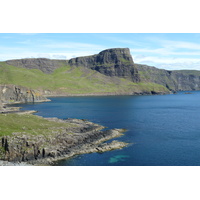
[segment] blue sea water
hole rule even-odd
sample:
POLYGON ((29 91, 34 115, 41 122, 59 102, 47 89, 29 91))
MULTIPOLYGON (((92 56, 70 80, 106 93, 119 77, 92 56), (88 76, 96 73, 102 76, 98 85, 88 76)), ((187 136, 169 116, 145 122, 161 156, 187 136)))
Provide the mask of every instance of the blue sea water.
POLYGON ((74 166, 200 166, 200 92, 196 91, 191 94, 185 94, 185 92, 180 92, 172 95, 138 96, 112 96, 90 97, 51 97, 51 102, 28 104, 21 104, 22 110, 38 110, 37 115, 45 117, 57 117, 62 119, 71 118, 87 119, 94 122, 110 128, 124 128, 128 130, 123 136, 116 139, 118 140, 130 143, 130 145, 122 149, 103 153, 93 153, 76 156, 70 159, 57 162, 55 165, 74 166))

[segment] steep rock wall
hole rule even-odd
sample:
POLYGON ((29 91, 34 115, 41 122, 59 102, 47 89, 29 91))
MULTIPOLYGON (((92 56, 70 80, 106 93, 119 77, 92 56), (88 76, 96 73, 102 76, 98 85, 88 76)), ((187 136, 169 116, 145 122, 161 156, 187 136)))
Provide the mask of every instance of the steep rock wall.
MULTIPOLYGON (((200 71, 179 70, 175 71, 166 70, 139 64, 134 63, 132 57, 128 48, 114 48, 102 51, 98 54, 89 56, 79 57, 68 60, 52 60, 44 58, 30 59, 24 59, 12 60, 6 61, 7 64, 12 65, 17 67, 21 67, 29 69, 38 69, 45 73, 49 74, 54 72, 54 70, 63 66, 69 65, 73 67, 79 67, 88 68, 99 72, 107 76, 111 77, 115 77, 124 78, 132 81, 137 83, 141 82, 152 83, 156 83, 164 86, 170 90, 174 91, 185 90, 200 90, 200 71)), ((30 94, 27 98, 23 97, 25 99, 30 99, 30 94)))
POLYGON ((141 81, 146 82, 151 82, 159 84, 164 86, 171 90, 176 91, 196 90, 200 90, 200 72, 198 71, 180 70, 172 71, 161 69, 156 68, 145 65, 136 64, 136 66, 138 70, 140 75, 141 81))
POLYGON ((89 68, 93 70, 95 70, 105 75, 109 76, 114 77, 114 76, 127 79, 132 81, 135 82, 139 82, 140 80, 138 73, 138 71, 134 64, 132 57, 128 48, 112 48, 114 49, 109 49, 102 51, 98 54, 90 56, 80 57, 75 58, 68 60, 54 60, 43 58, 34 58, 24 59, 10 60, 6 61, 6 64, 18 67, 21 67, 29 69, 38 69, 47 74, 51 73, 56 69, 64 65, 67 65, 79 67, 84 67, 89 68))
POLYGON ((53 60, 45 58, 31 58, 27 59, 23 59, 9 60, 5 62, 9 65, 10 65, 14 66, 19 67, 30 69, 38 69, 47 74, 51 73, 56 69, 60 67, 64 64, 66 64, 67 61, 63 60, 53 60))
POLYGON ((138 82, 141 80, 140 79, 137 68, 135 66, 132 57, 128 48, 115 48, 113 49, 108 49, 103 51, 96 55, 83 57, 74 58, 69 60, 68 64, 72 66, 81 67, 86 67, 97 71, 105 75, 113 77, 114 76, 127 79, 132 81, 134 82, 138 82))
POLYGON ((40 92, 29 89, 25 87, 13 85, 0 85, 0 100, 4 103, 11 103, 20 102, 24 103, 29 102, 33 102, 46 101, 47 99, 43 96, 42 96, 40 92))

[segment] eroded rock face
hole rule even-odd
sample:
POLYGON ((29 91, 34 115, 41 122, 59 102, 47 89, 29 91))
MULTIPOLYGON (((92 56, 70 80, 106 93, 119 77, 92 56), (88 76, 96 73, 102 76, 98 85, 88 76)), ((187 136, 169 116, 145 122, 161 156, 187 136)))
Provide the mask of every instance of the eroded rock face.
POLYGON ((25 87, 13 85, 0 85, 0 100, 5 103, 11 103, 20 102, 24 103, 29 102, 35 102, 48 100, 45 97, 40 94, 40 92, 33 90, 29 89, 25 87))
POLYGON ((148 65, 135 64, 138 70, 140 75, 141 81, 146 82, 153 82, 164 86, 170 90, 175 91, 197 90, 200 90, 200 75, 199 71, 183 70, 170 71, 170 70, 159 69, 154 67, 146 66, 148 65))
POLYGON ((101 129, 106 128, 102 126, 88 121, 75 119, 70 119, 65 121, 55 118, 50 119, 50 121, 61 121, 64 123, 70 123, 76 125, 76 127, 66 128, 60 129, 60 131, 56 130, 49 130, 49 132, 44 135, 36 135, 26 134, 22 132, 18 133, 13 133, 12 136, 4 136, 0 138, 0 159, 5 161, 20 162, 28 162, 32 164, 43 163, 47 163, 50 161, 56 160, 63 156, 65 158, 73 156, 78 154, 82 154, 96 152, 103 152, 122 148, 128 145, 127 143, 115 141, 111 143, 104 143, 108 140, 123 135, 124 130, 120 129, 115 129, 102 131, 101 129))
POLYGON ((43 58, 36 58, 24 59, 12 60, 6 61, 7 64, 12 65, 17 67, 21 67, 29 69, 38 69, 47 74, 52 73, 54 70, 63 66, 69 65, 73 67, 82 67, 91 69, 99 72, 107 76, 124 78, 130 80, 134 82, 145 82, 156 83, 164 86, 170 90, 174 91, 185 90, 200 90, 200 71, 194 71, 180 70, 174 71, 166 70, 139 64, 134 63, 132 57, 128 48, 115 48, 102 51, 98 54, 89 56, 79 57, 68 60, 54 60, 43 58))
POLYGON ((200 77, 199 75, 194 73, 192 74, 185 74, 182 72, 181 74, 181 71, 173 71, 171 74, 171 79, 176 81, 173 81, 177 83, 175 85, 175 89, 176 91, 183 90, 181 91, 194 90, 200 90, 200 77))
POLYGON ((90 56, 80 57, 75 58, 68 60, 54 60, 43 58, 36 58, 24 59, 10 60, 6 61, 7 64, 12 65, 17 67, 21 67, 29 69, 38 69, 45 73, 51 73, 56 69, 64 65, 67 65, 79 67, 84 67, 92 69, 97 71, 105 75, 110 76, 114 76, 122 78, 128 79, 134 82, 139 82, 140 80, 138 73, 138 71, 134 64, 132 57, 128 48, 115 48, 111 49, 108 49, 103 51, 98 54, 90 56))
POLYGON ((140 79, 137 68, 135 66, 132 57, 128 48, 116 48, 112 49, 108 49, 103 51, 96 55, 83 57, 74 58, 69 60, 68 64, 72 66, 81 67, 81 66, 89 68, 97 71, 105 75, 110 76, 116 76, 122 78, 128 79, 134 82, 138 82, 141 80, 140 79))
POLYGON ((62 66, 62 63, 65 63, 66 61, 57 60, 53 60, 45 58, 30 58, 26 59, 22 59, 10 60, 6 61, 7 64, 12 65, 17 67, 21 67, 29 69, 38 69, 47 74, 51 73, 56 69, 62 66))

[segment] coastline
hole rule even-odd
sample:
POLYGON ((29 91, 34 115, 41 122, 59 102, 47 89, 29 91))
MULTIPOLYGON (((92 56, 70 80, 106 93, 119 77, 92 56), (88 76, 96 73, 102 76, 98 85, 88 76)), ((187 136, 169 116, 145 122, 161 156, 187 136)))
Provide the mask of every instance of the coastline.
MULTIPOLYGON (((174 94, 171 92, 116 92, 90 93, 85 93, 81 94, 81 93, 76 94, 70 93, 59 93, 61 94, 56 93, 46 94, 45 92, 41 95, 46 98, 34 100, 32 103, 39 103, 52 101, 47 97, 82 97, 93 96, 97 97, 106 96, 129 96, 146 95, 159 95, 174 94)), ((19 113, 21 112, 26 113, 26 111, 20 111, 20 107, 15 107, 12 105, 19 104, 31 103, 31 102, 32 101, 27 102, 21 101, 17 101, 11 102, 5 101, 7 102, 1 102, 2 105, 0 105, 0 113, 19 113)), ((27 113, 30 113, 30 111, 27 111, 27 113)), ((38 111, 36 111, 31 112, 34 113, 38 111)))
MULTIPOLYGON (((10 148, 15 149, 13 153, 11 149, 10 151, 5 153, 5 162, 11 161, 10 165, 22 165, 24 162, 24 165, 52 165, 52 163, 63 159, 67 159, 79 154, 96 153, 101 153, 112 150, 121 149, 128 146, 130 144, 114 140, 115 141, 110 142, 106 142, 112 139, 122 136, 125 131, 124 129, 118 129, 104 130, 106 127, 84 120, 72 119, 63 120, 56 118, 47 118, 39 117, 42 119, 51 120, 49 121, 76 124, 76 129, 67 129, 61 133, 56 134, 52 137, 48 138, 48 142, 40 135, 37 137, 30 137, 25 134, 16 134, 11 137, 6 137, 8 140, 10 148), (62 140, 58 140, 53 142, 54 138, 58 138, 62 136, 62 140), (16 148, 15 139, 21 145, 16 148), (23 149, 29 149, 23 152, 20 152, 20 148, 23 149), (21 141, 25 141, 23 145, 21 141), (49 142, 48 146, 45 144, 49 142), (28 145, 24 146, 26 142, 28 145), (52 145, 52 148, 48 147, 52 145), (71 132, 69 137, 69 132, 71 132)), ((143 95, 145 94, 127 93, 92 93, 88 94, 67 94, 66 95, 60 94, 44 95, 45 99, 34 102, 36 103, 45 102, 52 101, 46 97, 62 97, 95 96, 100 96, 137 95, 143 95)), ((20 107, 12 107, 11 105, 22 103, 23 104, 25 102, 14 102, 7 104, 3 104, 9 106, 0 113, 5 114, 13 113, 21 115, 31 115, 37 112, 33 110, 25 111, 20 111, 20 107)), ((51 130, 49 130, 49 135, 51 135, 51 130)))
MULTIPOLYGON (((44 139, 42 135, 35 137, 31 137, 25 134, 16 134, 11 137, 6 137, 9 143, 10 148, 12 148, 15 150, 10 149, 10 152, 6 152, 4 158, 5 162, 11 161, 10 165, 22 165, 24 162, 24 165, 51 165, 55 162, 63 159, 67 159, 79 154, 96 153, 101 153, 112 150, 121 149, 128 146, 130 144, 114 140, 115 141, 109 142, 109 140, 122 136, 126 130, 122 129, 118 129, 104 130, 106 127, 84 120, 72 119, 63 120, 56 118, 47 118, 39 117, 42 119, 51 120, 49 121, 73 124, 77 125, 76 129, 67 129, 61 133, 60 132, 51 137, 51 130, 48 131, 49 136, 45 136, 48 138, 48 141, 44 139), (62 137, 62 140, 58 139, 56 142, 53 137, 57 138, 62 137), (19 149, 27 149, 23 152, 19 149), (15 138, 18 144, 15 143, 15 138), (21 146, 17 145, 20 143, 21 146), (48 146, 46 144, 49 142, 48 146)), ((45 99, 40 100, 35 102, 35 103, 52 101, 47 97, 62 97, 95 96, 100 96, 139 95, 145 95, 144 93, 140 94, 132 93, 92 93, 88 94, 60 94, 44 95, 45 99)), ((13 102, 5 105, 9 106, 3 110, 2 114, 7 114, 12 113, 22 115, 31 115, 38 112, 34 110, 20 111, 20 107, 12 107, 11 105, 22 103, 23 104, 25 102, 13 102)), ((150 95, 157 95, 151 93, 150 95)), ((1 148, 4 148, 3 144, 1 148)))
MULTIPOLYGON (((86 120, 72 119, 63 120, 56 118, 44 118, 39 116, 35 116, 42 120, 44 119, 53 122, 57 122, 63 124, 67 123, 71 127, 66 129, 61 126, 61 133, 60 131, 54 134, 53 135, 50 129, 44 138, 43 135, 31 136, 24 132, 20 133, 13 133, 12 136, 1 137, 1 141, 6 140, 10 150, 6 150, 5 144, 2 143, 2 147, 4 151, 3 159, 0 160, 0 166, 8 166, 47 165, 51 165, 58 160, 67 159, 80 154, 95 153, 100 153, 117 149, 121 149, 129 145, 126 143, 115 140, 111 142, 106 142, 112 139, 122 136, 126 130, 122 129, 118 129, 104 130, 106 127, 90 122, 86 120)), ((27 117, 38 111, 20 111, 20 108, 14 107, 10 107, 11 104, 9 104, 9 110, 5 110, 1 114, 6 114, 13 113, 17 115, 23 114, 27 117)))
POLYGON ((54 93, 50 94, 43 94, 43 96, 47 98, 50 97, 77 97, 81 96, 79 97, 90 96, 130 96, 134 95, 132 96, 141 95, 159 95, 172 94, 172 92, 106 92, 108 93, 102 92, 104 93, 82 93, 84 94, 79 93, 75 94, 77 93, 72 94, 74 93, 63 94, 65 93, 59 94, 54 93))
MULTIPOLYGON (((126 132, 122 129, 113 129, 108 131, 111 133, 107 135, 106 131, 102 131, 98 133, 94 134, 96 138, 91 139, 93 134, 91 136, 89 140, 91 141, 87 142, 79 143, 78 144, 74 146, 69 149, 65 149, 63 152, 59 150, 60 155, 59 156, 55 156, 51 155, 51 157, 47 157, 42 159, 34 160, 32 160, 28 162, 25 163, 29 165, 49 166, 53 165, 57 162, 61 160, 69 159, 75 156, 83 154, 96 153, 103 153, 107 151, 118 150, 116 149, 121 149, 131 144, 123 142, 117 140, 113 140, 112 142, 107 143, 107 141, 108 141, 115 138, 120 137, 124 135, 122 132, 126 132), (95 135, 98 134, 103 134, 98 136, 95 135)), ((55 151, 51 153, 56 153, 55 151)))
MULTIPOLYGON (((40 135, 37 137, 31 137, 25 134, 16 134, 11 137, 6 137, 9 143, 10 148, 12 148, 15 150, 10 149, 9 152, 5 152, 5 157, 4 155, 5 162, 11 161, 10 165, 17 165, 16 163, 27 165, 52 165, 52 163, 63 159, 67 159, 79 154, 96 153, 101 153, 112 150, 121 149, 128 146, 130 144, 114 140, 115 141, 109 142, 109 140, 122 136, 125 131, 124 129, 118 129, 104 130, 106 127, 84 120, 72 119, 63 120, 56 118, 47 118, 39 117, 42 119, 50 120, 50 121, 63 123, 76 124, 76 129, 71 130, 67 129, 61 133, 60 132, 51 137, 51 130, 48 130, 48 141, 44 139, 42 135, 40 135), (62 137, 62 140, 55 141, 53 137, 57 138, 62 137), (21 149, 26 149, 25 151, 21 152, 20 148, 21 149), (16 144, 15 139, 20 145, 16 144), (68 136, 70 131, 70 137, 68 136), (98 130, 95 129, 98 127, 98 130), (45 144, 50 143, 47 145, 45 144)), ((43 95, 45 99, 35 101, 35 103, 45 102, 52 101, 47 97, 62 97, 95 96, 100 96, 139 95, 157 95, 154 93, 129 93, 126 92, 122 93, 101 93, 67 94, 47 94, 43 95)), ((20 107, 12 107, 12 105, 17 104, 21 104, 26 103, 17 101, 11 103, 5 104, 5 109, 0 113, 4 114, 8 114, 10 113, 22 115, 31 115, 38 112, 34 110, 20 111, 20 107)), ((167 94, 162 92, 157 94, 159 95, 167 94)), ((3 145, 2 143, 2 148, 6 148, 3 145)))

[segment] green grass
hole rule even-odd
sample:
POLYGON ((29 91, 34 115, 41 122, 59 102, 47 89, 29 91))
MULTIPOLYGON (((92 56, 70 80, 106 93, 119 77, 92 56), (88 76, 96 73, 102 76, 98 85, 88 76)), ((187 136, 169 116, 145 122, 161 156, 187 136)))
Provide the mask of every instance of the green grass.
POLYGON ((120 61, 125 64, 130 65, 131 63, 132 62, 123 58, 119 58, 120 61))
POLYGON ((68 93, 73 94, 96 93, 130 92, 142 90, 145 90, 145 86, 147 86, 147 91, 155 89, 166 91, 166 88, 156 85, 152 86, 152 84, 148 83, 141 83, 137 84, 125 79, 115 77, 114 79, 108 76, 106 76, 93 70, 82 67, 72 67, 63 64, 63 66, 57 69, 51 74, 46 74, 41 71, 37 69, 27 69, 19 67, 15 67, 7 64, 4 62, 0 62, 0 84, 12 84, 17 85, 24 86, 31 89, 35 89, 55 91, 64 94, 68 93))
POLYGON ((168 92, 169 90, 165 87, 159 84, 148 82, 149 83, 142 82, 144 83, 138 83, 138 85, 139 85, 141 90, 146 91, 151 91, 164 92, 168 92))
POLYGON ((14 114, 0 114, 0 123, 1 121, 0 128, 0 137, 3 136, 12 135, 12 133, 16 133, 15 132, 24 134, 37 135, 41 134, 44 135, 48 134, 53 133, 53 130, 56 130, 58 132, 62 130, 62 128, 68 128, 74 126, 74 125, 67 123, 58 122, 50 121, 46 119, 34 115, 26 114, 22 115, 14 114))

